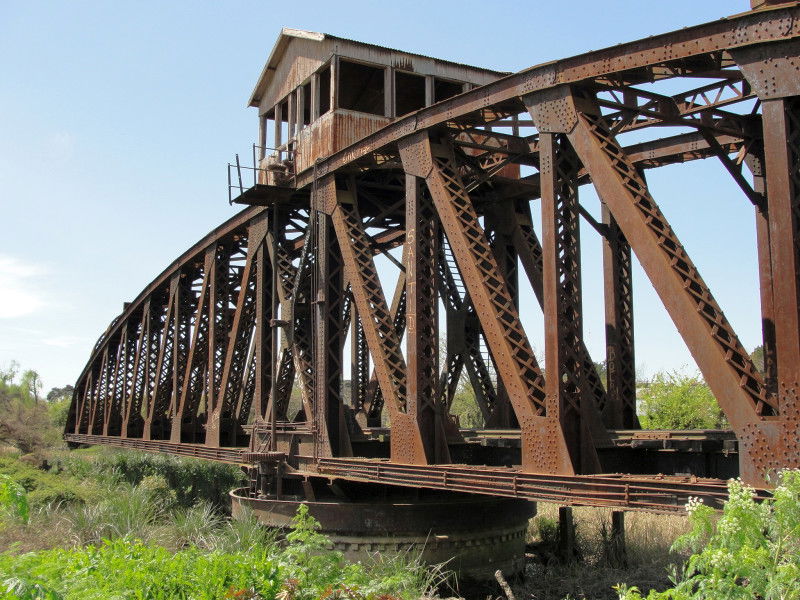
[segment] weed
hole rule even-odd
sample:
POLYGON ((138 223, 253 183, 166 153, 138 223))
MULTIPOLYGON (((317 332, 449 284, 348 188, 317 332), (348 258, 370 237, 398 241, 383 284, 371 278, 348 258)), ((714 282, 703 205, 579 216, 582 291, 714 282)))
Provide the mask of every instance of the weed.
POLYGON ((29 517, 29 506, 27 496, 23 487, 10 478, 8 475, 0 475, 0 522, 8 520, 17 520, 27 524, 29 517))
MULTIPOLYGON (((691 600, 709 598, 734 598, 793 599, 800 598, 800 470, 782 472, 772 499, 756 503, 754 490, 735 480, 729 481, 729 497, 718 520, 713 510, 696 500, 687 506, 692 529, 676 541, 675 547, 693 551, 683 570, 674 580, 675 586, 663 592, 651 591, 646 598, 653 600, 691 600)), ((619 586, 620 598, 627 600, 641 600, 642 596, 637 587, 619 586)))
POLYGON ((195 546, 199 548, 209 550, 216 547, 218 532, 225 523, 225 519, 218 514, 210 503, 205 501, 201 501, 188 509, 176 511, 167 529, 172 544, 179 548, 195 546))
POLYGON ((228 520, 217 536, 216 549, 229 552, 235 550, 247 551, 254 548, 275 548, 277 541, 279 530, 268 528, 261 524, 251 509, 244 506, 242 512, 234 519, 228 520))

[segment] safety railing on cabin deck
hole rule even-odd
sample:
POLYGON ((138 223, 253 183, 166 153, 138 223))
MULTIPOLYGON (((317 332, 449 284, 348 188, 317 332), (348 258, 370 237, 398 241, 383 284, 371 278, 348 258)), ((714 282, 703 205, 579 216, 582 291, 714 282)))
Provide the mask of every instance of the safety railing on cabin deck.
POLYGON ((294 150, 285 145, 275 148, 252 144, 252 166, 242 165, 238 153, 235 156, 235 163, 227 163, 228 194, 229 204, 233 204, 234 197, 241 196, 247 190, 264 182, 259 181, 259 174, 264 173, 264 181, 268 182, 268 173, 274 173, 277 179, 285 180, 294 177, 294 150), (246 185, 251 179, 247 174, 252 174, 252 185, 246 185), (244 169, 246 182, 242 178, 244 169))

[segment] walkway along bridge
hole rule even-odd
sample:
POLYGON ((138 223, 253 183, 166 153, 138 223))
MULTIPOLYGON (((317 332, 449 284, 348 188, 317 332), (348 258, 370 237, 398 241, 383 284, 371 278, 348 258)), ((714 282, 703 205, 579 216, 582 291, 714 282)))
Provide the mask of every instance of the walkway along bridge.
POLYGON ((250 101, 259 108, 261 131, 250 188, 240 187, 241 166, 233 171, 234 202, 249 205, 183 253, 133 300, 102 334, 78 380, 64 437, 72 444, 106 444, 242 464, 251 472, 253 497, 316 496, 326 487, 341 497, 358 497, 373 484, 625 509, 680 510, 690 495, 717 506, 726 496, 725 479, 735 475, 763 490, 776 469, 800 466, 800 170, 800 3, 764 4, 737 16, 505 74, 312 33, 284 29, 250 101), (752 204, 756 232, 765 361, 759 372, 647 187, 647 170, 700 159, 719 160, 742 191, 737 201, 752 204), (637 422, 631 263, 636 256, 730 422, 730 431, 642 431, 637 422), (592 358, 584 345, 579 224, 583 218, 603 240, 606 356, 592 358), (461 373, 467 373, 482 415, 483 428, 464 429, 450 411, 461 373), (545 333, 545 373, 520 322, 519 306, 541 306, 545 333), (579 202, 579 187, 591 184, 602 201, 602 220, 595 219, 579 202), (399 273, 394 290, 383 290, 376 266, 378 254, 399 273), (529 280, 535 298, 519 297, 522 277, 529 280), (607 360, 607 382, 593 367, 598 358, 607 360), (535 232, 532 210, 541 211, 541 232, 535 232), (352 353, 346 374, 345 343, 352 353))

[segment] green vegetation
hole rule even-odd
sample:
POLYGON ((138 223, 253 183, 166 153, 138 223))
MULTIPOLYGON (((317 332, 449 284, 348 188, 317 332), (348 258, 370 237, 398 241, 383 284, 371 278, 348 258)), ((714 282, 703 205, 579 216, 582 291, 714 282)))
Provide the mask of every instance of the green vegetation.
MULTIPOLYGON (((76 598, 218 598, 306 600, 419 598, 435 586, 435 573, 401 557, 378 557, 367 564, 348 564, 302 507, 290 532, 284 537, 259 525, 251 513, 232 521, 227 491, 244 483, 240 469, 211 462, 104 448, 65 451, 60 440, 72 393, 71 387, 55 388, 42 398, 38 374, 11 366, 0 375, 0 599, 50 600, 76 598)), ((516 586, 518 598, 533 596, 540 600, 569 597, 665 600, 692 600, 702 598, 800 598, 800 472, 783 472, 773 500, 756 504, 751 491, 739 482, 730 483, 731 498, 721 516, 692 502, 688 517, 630 513, 626 519, 627 553, 622 555, 608 533, 609 510, 576 508, 578 557, 567 562, 555 552, 558 535, 555 506, 543 505, 531 525, 530 541, 537 557, 526 566, 526 582, 516 586)), ((642 426, 655 429, 716 428, 728 426, 708 387, 699 375, 660 373, 639 385, 639 409, 642 426)), ((460 382, 451 408, 464 427, 480 427, 484 423, 471 386, 465 376, 460 382)), ((603 380, 603 365, 596 365, 603 380)))
MULTIPOLYGON (((691 530, 675 542, 675 549, 690 549, 693 553, 680 573, 673 577, 674 587, 661 592, 652 591, 645 597, 649 600, 698 600, 710 598, 784 600, 800 598, 800 471, 782 471, 772 499, 760 503, 755 501, 754 491, 737 480, 729 482, 729 498, 719 519, 713 510, 696 502, 691 503, 688 507, 691 530)), ((636 587, 619 586, 621 600, 640 600, 644 597, 636 587)))
POLYGON ((648 429, 716 429, 726 427, 727 422, 709 387, 699 375, 688 375, 677 372, 659 372, 648 381, 641 384, 638 391, 639 401, 639 416, 642 427, 648 429))
POLYGON ((483 426, 483 417, 475 397, 475 393, 473 388, 466 376, 462 376, 459 382, 450 407, 451 414, 457 416, 460 426, 467 428, 478 428, 483 426))
POLYGON ((12 362, 7 368, 0 369, 0 444, 5 444, 15 448, 24 454, 35 453, 43 449, 60 443, 60 429, 55 423, 62 419, 65 423, 70 399, 62 393, 49 396, 49 400, 41 398, 41 380, 34 370, 26 370, 20 376, 18 365, 12 362))
POLYGON ((401 557, 377 559, 366 564, 350 564, 344 561, 305 510, 301 510, 285 538, 259 524, 251 513, 231 520, 228 492, 246 481, 238 467, 199 460, 103 448, 66 451, 61 440, 73 387, 54 388, 43 398, 39 377, 33 370, 20 373, 16 363, 0 372, 0 600, 47 600, 128 598, 143 599, 247 599, 310 600, 314 598, 364 600, 421 597, 433 582, 426 569, 401 557))
MULTIPOLYGON (((9 552, 0 555, 0 600, 31 600, 131 598, 164 599, 178 598, 205 599, 233 598, 295 600, 319 598, 351 598, 355 600, 369 600, 375 598, 418 598, 431 583, 424 569, 398 560, 367 565, 345 563, 340 553, 330 550, 330 541, 318 532, 319 526, 303 506, 294 519, 292 530, 282 542, 248 514, 240 521, 230 521, 213 512, 207 504, 200 504, 187 510, 174 513, 172 520, 165 517, 171 499, 160 483, 148 485, 144 483, 93 507, 88 505, 80 512, 65 513, 63 517, 75 532, 91 532, 89 537, 72 546, 23 553, 9 552), (171 548, 156 541, 158 534, 171 541, 171 548)), ((11 525, 7 516, 0 524, 6 529, 11 525)))
POLYGON ((29 507, 26 494, 23 487, 6 475, 0 475, 0 517, 4 520, 17 520, 27 524, 29 517, 29 507))

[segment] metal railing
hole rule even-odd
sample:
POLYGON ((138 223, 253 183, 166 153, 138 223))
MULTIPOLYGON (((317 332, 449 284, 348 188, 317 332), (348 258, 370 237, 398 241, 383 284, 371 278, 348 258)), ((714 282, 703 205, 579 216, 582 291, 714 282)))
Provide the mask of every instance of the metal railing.
POLYGON ((238 152, 235 156, 235 163, 227 163, 228 199, 231 205, 235 197, 241 196, 247 190, 259 184, 259 173, 267 173, 273 169, 268 168, 273 165, 281 165, 292 171, 286 175, 293 176, 294 150, 290 149, 285 146, 274 148, 252 144, 252 166, 242 165, 238 152), (248 173, 252 174, 252 185, 245 186, 242 170, 245 170, 245 178, 250 179, 248 173), (258 166, 266 159, 265 167, 258 166), (235 191, 239 192, 234 196, 235 191))

